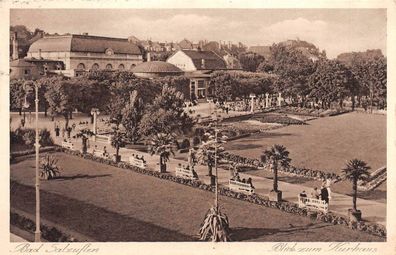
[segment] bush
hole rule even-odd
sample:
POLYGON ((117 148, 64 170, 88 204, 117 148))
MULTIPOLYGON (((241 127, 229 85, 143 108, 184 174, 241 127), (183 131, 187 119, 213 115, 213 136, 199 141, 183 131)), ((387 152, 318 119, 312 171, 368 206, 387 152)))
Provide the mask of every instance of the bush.
POLYGON ((23 137, 23 140, 26 145, 33 145, 35 142, 35 131, 32 129, 25 129, 24 133, 22 137, 23 137))
POLYGON ((194 137, 192 143, 193 141, 193 146, 199 145, 201 141, 199 137, 197 136, 194 137))
POLYGON ((180 149, 188 149, 190 147, 190 143, 189 139, 184 139, 180 144, 179 150, 180 149))
POLYGON ((51 136, 50 132, 46 129, 45 128, 41 130, 39 134, 40 140, 39 142, 41 146, 52 146, 54 143, 51 137, 51 136))

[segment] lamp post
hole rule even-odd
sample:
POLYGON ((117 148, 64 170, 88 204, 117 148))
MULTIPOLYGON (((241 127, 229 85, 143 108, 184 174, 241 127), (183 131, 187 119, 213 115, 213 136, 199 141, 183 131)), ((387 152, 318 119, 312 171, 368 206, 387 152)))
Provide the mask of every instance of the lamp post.
MULTIPOLYGON (((40 189, 39 168, 39 150, 40 146, 39 141, 38 116, 38 105, 39 101, 38 96, 38 91, 39 87, 37 82, 34 82, 35 102, 35 145, 35 181, 36 203, 36 221, 35 238, 35 242, 41 242, 40 219, 40 189)), ((27 108, 29 107, 29 102, 28 104, 27 98, 32 92, 33 88, 29 85, 25 84, 24 89, 26 90, 24 107, 27 108)))
POLYGON ((39 168, 39 150, 40 146, 39 141, 38 118, 38 105, 39 101, 38 96, 38 85, 39 84, 35 83, 35 111, 36 115, 35 122, 35 140, 36 168, 36 178, 35 182, 36 194, 36 225, 35 238, 35 242, 41 242, 40 220, 40 189, 39 168))

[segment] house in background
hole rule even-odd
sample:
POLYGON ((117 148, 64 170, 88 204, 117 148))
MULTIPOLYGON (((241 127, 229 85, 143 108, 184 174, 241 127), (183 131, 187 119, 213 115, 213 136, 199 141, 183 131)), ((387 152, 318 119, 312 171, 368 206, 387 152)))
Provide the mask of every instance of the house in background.
POLYGON ((25 59, 17 59, 10 62, 10 80, 18 79, 33 80, 40 78, 40 74, 38 69, 37 66, 24 60, 25 59))
POLYGON ((190 91, 192 99, 196 98, 199 101, 205 101, 207 97, 212 97, 214 92, 209 83, 210 79, 210 75, 213 71, 222 70, 227 70, 227 64, 223 58, 212 51, 205 51, 198 49, 196 50, 180 50, 175 53, 167 59, 167 62, 172 64, 184 71, 186 76, 190 79, 190 91))

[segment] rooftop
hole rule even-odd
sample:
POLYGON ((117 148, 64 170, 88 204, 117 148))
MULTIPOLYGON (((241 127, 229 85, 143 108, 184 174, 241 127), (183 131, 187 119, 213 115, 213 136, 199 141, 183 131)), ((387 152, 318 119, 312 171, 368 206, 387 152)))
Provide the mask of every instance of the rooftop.
POLYGON ((172 64, 166 62, 160 61, 151 61, 149 62, 145 62, 138 65, 134 67, 131 71, 134 73, 183 73, 183 71, 177 67, 172 64))
POLYGON ((142 54, 138 46, 134 43, 128 42, 128 39, 105 37, 100 36, 82 35, 74 35, 52 36, 47 36, 36 41, 30 47, 29 52, 37 52, 40 50, 43 52, 81 52, 104 53, 108 49, 112 49, 115 54, 127 54, 140 55, 142 54))

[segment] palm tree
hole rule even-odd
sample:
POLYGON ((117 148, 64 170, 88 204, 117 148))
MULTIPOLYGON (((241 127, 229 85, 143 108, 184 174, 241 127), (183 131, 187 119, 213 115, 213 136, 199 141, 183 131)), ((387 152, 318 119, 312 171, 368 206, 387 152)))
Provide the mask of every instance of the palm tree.
POLYGON ((354 213, 358 213, 359 215, 359 221, 361 215, 356 206, 357 194, 357 184, 359 180, 363 181, 367 180, 370 174, 369 171, 370 167, 367 164, 367 163, 361 160, 357 159, 352 159, 347 163, 345 168, 343 169, 342 170, 342 177, 352 182, 353 194, 353 207, 352 212, 354 213))
POLYGON ((281 200, 281 191, 278 190, 278 168, 281 167, 286 168, 290 166, 290 162, 291 160, 289 157, 289 153, 283 145, 274 144, 270 149, 264 151, 261 157, 261 161, 265 163, 269 164, 274 174, 273 183, 273 189, 270 193, 270 200, 271 198, 271 193, 276 193, 276 197, 277 196, 275 200, 277 201, 281 200))
POLYGON ((113 126, 113 130, 111 138, 111 145, 116 149, 115 160, 117 163, 121 161, 121 156, 120 158, 119 151, 120 147, 125 145, 125 134, 121 132, 118 126, 114 127, 113 126))
POLYGON ((173 146, 172 146, 174 142, 175 138, 172 134, 163 133, 159 133, 152 136, 151 139, 149 147, 149 150, 152 156, 153 155, 155 154, 160 156, 160 172, 162 173, 166 172, 166 163, 169 159, 170 155, 174 155, 173 146))
POLYGON ((88 137, 89 137, 95 134, 90 130, 86 128, 85 129, 81 129, 76 135, 76 138, 81 138, 82 140, 82 152, 83 154, 87 153, 87 145, 88 137))
POLYGON ((208 170, 208 176, 212 176, 212 169, 214 165, 214 148, 211 148, 204 143, 200 145, 196 155, 197 155, 197 160, 202 164, 207 164, 208 170))

